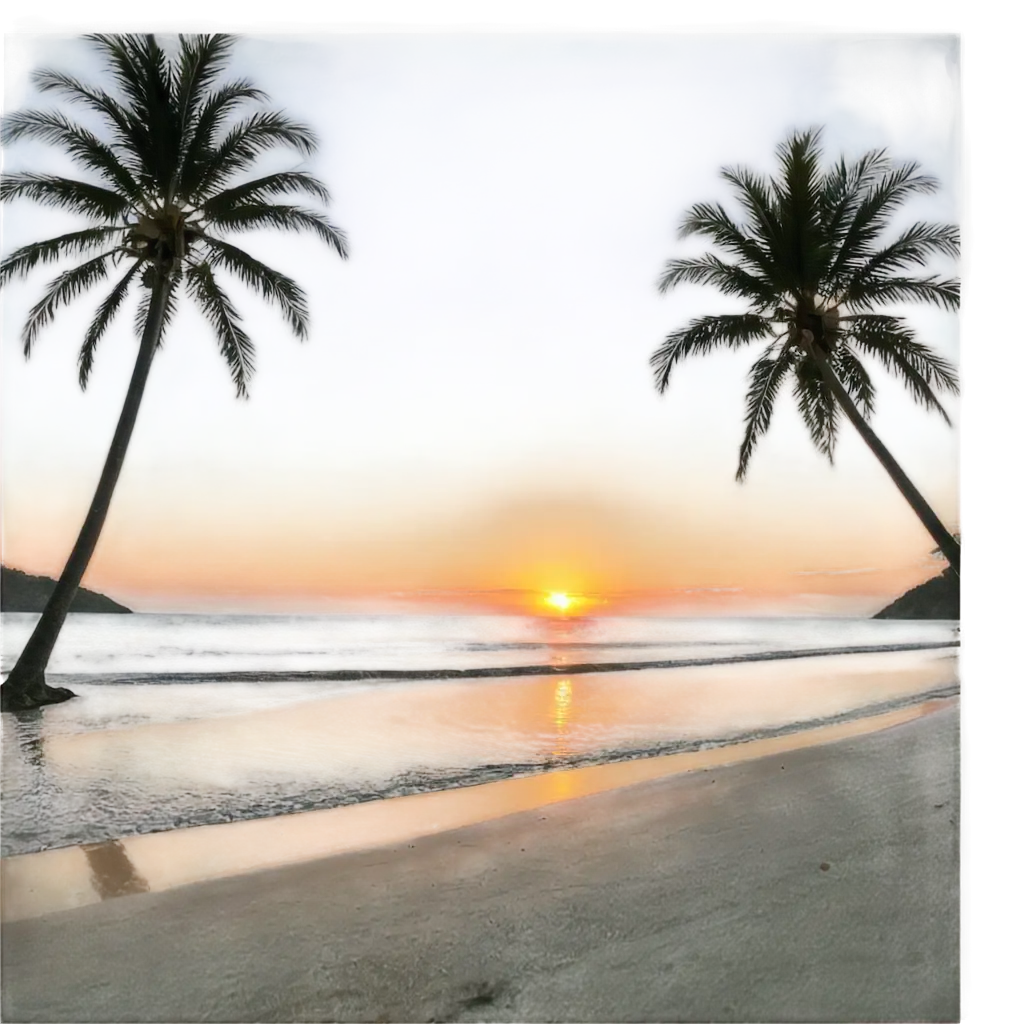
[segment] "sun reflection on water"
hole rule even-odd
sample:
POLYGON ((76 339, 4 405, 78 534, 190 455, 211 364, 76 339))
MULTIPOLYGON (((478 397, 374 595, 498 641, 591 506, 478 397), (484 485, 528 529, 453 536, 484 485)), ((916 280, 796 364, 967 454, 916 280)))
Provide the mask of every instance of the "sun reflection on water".
POLYGON ((568 737, 572 709, 573 687, 572 678, 563 678, 556 682, 553 702, 552 719, 554 723, 556 735, 556 741, 552 754, 557 757, 568 753, 570 748, 568 737))

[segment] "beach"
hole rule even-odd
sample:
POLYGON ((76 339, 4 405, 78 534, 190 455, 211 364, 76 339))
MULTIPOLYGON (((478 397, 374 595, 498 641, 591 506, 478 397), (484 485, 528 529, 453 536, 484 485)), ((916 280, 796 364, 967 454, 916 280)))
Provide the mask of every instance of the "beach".
MULTIPOLYGON (((3 260, 8 345, 4 356, 3 531, 0 582, 0 1018, 4 1021, 947 1021, 961 1017, 961 943, 1002 937, 974 926, 960 868, 981 865, 1007 927, 1017 841, 972 843, 974 799, 961 801, 960 215, 964 180, 960 36, 885 16, 882 35, 759 20, 738 34, 659 12, 535 15, 518 4, 496 17, 345 15, 282 35, 20 32, 7 48, 3 260)), ((992 672, 967 671, 966 724, 978 695, 991 695, 1013 738, 979 730, 985 748, 1019 749, 1015 653, 992 672)), ((975 775, 969 747, 965 764, 1013 824, 1016 792, 1002 772, 975 775)), ((967 959, 964 1002, 982 986, 967 959)))
POLYGON ((3 1019, 13 1021, 341 1021, 520 1020, 775 1021, 954 1020, 959 1018, 959 704, 954 698, 907 722, 859 735, 639 782, 424 836, 285 866, 125 896, 8 923, 3 930, 3 1019))

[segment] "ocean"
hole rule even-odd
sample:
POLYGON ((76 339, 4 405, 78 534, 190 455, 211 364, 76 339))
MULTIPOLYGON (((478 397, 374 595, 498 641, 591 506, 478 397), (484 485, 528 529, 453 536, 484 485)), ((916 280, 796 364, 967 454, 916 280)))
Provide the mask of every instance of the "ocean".
MULTIPOLYGON (((3 856, 142 833, 287 813, 479 783, 542 771, 739 742, 957 692, 957 623, 858 619, 624 617, 550 618, 498 615, 237 616, 136 614, 70 616, 49 665, 48 681, 73 688, 79 698, 33 714, 3 717, 3 856)), ((32 614, 3 614, 2 670, 9 671, 36 618, 32 614)))

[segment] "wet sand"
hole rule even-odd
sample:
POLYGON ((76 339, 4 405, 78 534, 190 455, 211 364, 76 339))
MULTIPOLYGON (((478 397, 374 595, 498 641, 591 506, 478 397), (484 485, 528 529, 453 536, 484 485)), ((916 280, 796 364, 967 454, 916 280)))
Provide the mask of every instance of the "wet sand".
POLYGON ((115 899, 5 925, 3 933, 3 1017, 9 1021, 107 1021, 749 1020, 954 1020, 959 1016, 958 709, 955 705, 904 724, 864 736, 639 783, 400 843, 289 866, 115 899))

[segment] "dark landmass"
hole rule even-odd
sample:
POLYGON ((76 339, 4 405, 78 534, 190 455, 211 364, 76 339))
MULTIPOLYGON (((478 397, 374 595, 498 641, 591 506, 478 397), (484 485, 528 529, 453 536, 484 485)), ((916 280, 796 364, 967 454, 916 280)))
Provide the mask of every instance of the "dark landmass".
POLYGON ((960 578, 948 567, 943 573, 910 590, 873 617, 877 619, 960 619, 960 578))
MULTIPOLYGON (((49 578, 27 574, 19 570, 3 566, 0 570, 0 609, 4 612, 41 612, 55 586, 55 581, 49 578)), ((130 609, 103 595, 80 587, 70 607, 71 613, 131 613, 130 609)))

